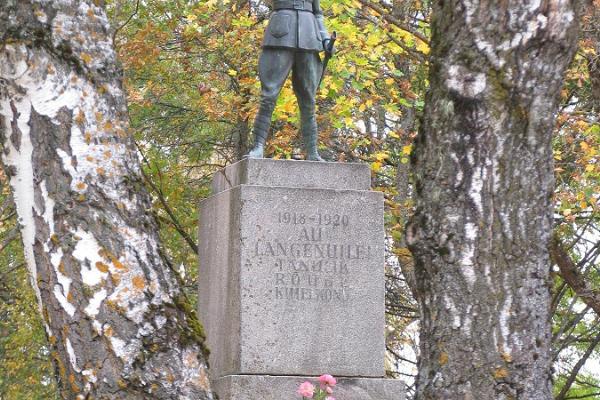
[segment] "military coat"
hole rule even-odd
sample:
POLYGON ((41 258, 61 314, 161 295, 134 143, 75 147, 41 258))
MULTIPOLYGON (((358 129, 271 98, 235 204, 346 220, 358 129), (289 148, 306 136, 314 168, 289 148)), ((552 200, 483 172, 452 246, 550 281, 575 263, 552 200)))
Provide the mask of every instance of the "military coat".
POLYGON ((273 0, 273 11, 266 29, 263 42, 263 47, 288 48, 305 51, 313 51, 318 52, 323 51, 323 39, 329 39, 329 35, 324 24, 322 11, 320 7, 320 0, 273 0))

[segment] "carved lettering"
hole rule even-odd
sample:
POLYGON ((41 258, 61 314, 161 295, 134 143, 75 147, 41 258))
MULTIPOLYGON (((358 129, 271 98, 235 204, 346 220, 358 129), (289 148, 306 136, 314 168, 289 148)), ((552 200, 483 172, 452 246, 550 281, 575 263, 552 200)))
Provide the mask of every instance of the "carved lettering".
POLYGON ((255 256, 287 257, 320 258, 326 258, 340 260, 361 260, 370 259, 372 252, 371 246, 359 244, 321 243, 323 244, 297 242, 285 243, 276 239, 273 241, 257 240, 255 247, 255 256))
POLYGON ((373 253, 371 247, 361 243, 345 243, 339 239, 344 237, 350 227, 350 217, 342 214, 328 213, 307 214, 300 212, 290 212, 282 211, 275 214, 275 222, 285 226, 283 235, 259 238, 255 243, 254 252, 262 261, 273 265, 273 300, 285 302, 311 302, 324 303, 349 301, 351 296, 352 268, 361 265, 360 261, 369 259, 373 253))
POLYGON ((312 224, 322 226, 328 226, 337 227, 341 226, 345 227, 350 225, 350 218, 348 215, 332 214, 317 214, 307 215, 303 213, 289 212, 279 212, 277 215, 277 222, 281 224, 298 225, 312 224))
POLYGON ((291 275, 291 284, 295 286, 300 285, 300 275, 296 273, 295 273, 291 275))
POLYGON ((301 231, 300 238, 300 240, 306 241, 319 242, 322 240, 322 228, 318 227, 303 227, 301 231))
POLYGON ((285 275, 281 273, 277 273, 275 274, 276 278, 276 285, 283 285, 284 283, 284 279, 285 275))
POLYGON ((302 287, 275 287, 275 296, 277 300, 298 301, 312 301, 321 302, 344 301, 349 301, 348 292, 347 288, 338 288, 334 289, 330 288, 319 288, 321 289, 302 287))

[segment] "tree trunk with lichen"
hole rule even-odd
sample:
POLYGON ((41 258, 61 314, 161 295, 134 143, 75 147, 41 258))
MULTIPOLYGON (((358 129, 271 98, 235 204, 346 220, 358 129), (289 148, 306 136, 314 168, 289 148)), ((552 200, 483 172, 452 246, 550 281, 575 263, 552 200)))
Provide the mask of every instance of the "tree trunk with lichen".
POLYGON ((0 131, 3 165, 9 176, 17 209, 26 258, 53 353, 62 395, 65 399, 211 399, 202 329, 161 253, 156 223, 149 214, 150 200, 141 179, 140 165, 132 138, 129 133, 125 98, 105 12, 98 1, 74 1, 4 0, 0 6, 0 131))
POLYGON ((550 259, 547 250, 552 228, 553 160, 551 142, 554 118, 564 74, 576 48, 578 12, 574 1, 565 0, 490 2, 452 0, 434 3, 432 29, 430 87, 426 100, 426 107, 413 155, 416 197, 416 212, 407 228, 407 239, 415 259, 415 269, 422 315, 421 352, 416 399, 551 399, 549 284, 550 259))

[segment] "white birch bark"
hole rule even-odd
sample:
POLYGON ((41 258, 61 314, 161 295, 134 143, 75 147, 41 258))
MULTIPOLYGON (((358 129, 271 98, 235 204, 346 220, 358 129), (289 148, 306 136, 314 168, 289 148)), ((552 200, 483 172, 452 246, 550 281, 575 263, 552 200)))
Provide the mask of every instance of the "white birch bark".
POLYGON ((9 176, 20 223, 26 259, 56 363, 63 398, 75 399, 211 399, 202 330, 161 254, 156 223, 148 212, 150 202, 140 176, 140 164, 129 132, 125 98, 105 12, 95 1, 55 0, 5 0, 0 7, 0 137, 2 141, 2 162, 9 176))

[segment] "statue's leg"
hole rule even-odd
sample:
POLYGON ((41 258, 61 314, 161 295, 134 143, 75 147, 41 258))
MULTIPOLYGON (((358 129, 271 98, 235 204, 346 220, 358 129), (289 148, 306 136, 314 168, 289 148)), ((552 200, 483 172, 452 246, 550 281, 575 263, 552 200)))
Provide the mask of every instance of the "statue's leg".
POLYGON ((254 142, 254 148, 249 152, 248 157, 253 158, 262 158, 264 154, 264 147, 270 128, 271 119, 277 98, 286 79, 292 67, 294 56, 294 50, 268 48, 264 48, 259 59, 259 75, 261 83, 261 92, 260 107, 255 119, 253 128, 254 142))
POLYGON ((298 101, 301 117, 301 130, 305 147, 307 160, 316 161, 324 161, 320 156, 317 149, 318 137, 318 132, 315 111, 315 99, 322 68, 322 63, 318 53, 314 52, 297 52, 295 58, 292 75, 293 88, 298 101))

